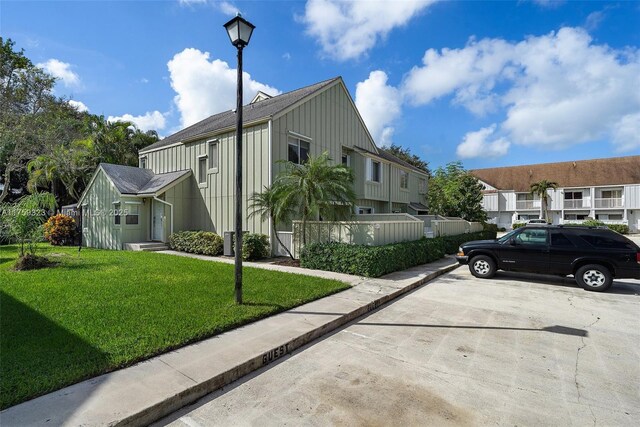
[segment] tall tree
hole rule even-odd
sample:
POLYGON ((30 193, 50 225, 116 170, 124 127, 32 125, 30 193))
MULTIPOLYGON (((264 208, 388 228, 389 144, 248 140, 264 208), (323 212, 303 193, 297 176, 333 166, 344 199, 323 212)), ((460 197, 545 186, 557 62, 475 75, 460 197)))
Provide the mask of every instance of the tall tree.
POLYGON ((538 195, 541 201, 540 214, 541 218, 548 221, 548 189, 554 189, 554 190, 558 187, 558 183, 556 182, 546 180, 542 180, 531 184, 530 189, 530 193, 533 195, 538 195))
POLYGON ((475 177, 465 170, 461 162, 452 162, 443 167, 439 167, 435 172, 429 182, 429 186, 427 194, 427 202, 430 213, 445 216, 460 217, 468 221, 486 221, 486 213, 482 207, 483 196, 482 193, 483 187, 475 177))
POLYGON ((423 160, 415 154, 411 153, 410 149, 394 144, 393 143, 390 147, 382 148, 387 152, 412 165, 419 169, 424 171, 431 176, 431 173, 428 166, 428 162, 423 160))
POLYGON ((3 190, 0 194, 0 203, 9 195, 10 188, 15 184, 14 177, 24 171, 27 162, 42 150, 42 141, 38 132, 43 122, 39 114, 56 101, 51 91, 56 80, 34 65, 24 54, 23 50, 18 51, 14 50, 15 43, 10 39, 0 38, 0 174, 3 181, 3 190))
POLYGON ((348 218, 352 214, 355 201, 355 193, 353 187, 354 176, 351 169, 341 164, 332 164, 327 151, 316 157, 310 156, 304 164, 297 164, 290 162, 284 162, 284 170, 278 174, 273 185, 277 194, 278 204, 298 210, 302 223, 302 243, 306 245, 306 229, 308 220, 318 216, 328 220, 335 220, 348 218))

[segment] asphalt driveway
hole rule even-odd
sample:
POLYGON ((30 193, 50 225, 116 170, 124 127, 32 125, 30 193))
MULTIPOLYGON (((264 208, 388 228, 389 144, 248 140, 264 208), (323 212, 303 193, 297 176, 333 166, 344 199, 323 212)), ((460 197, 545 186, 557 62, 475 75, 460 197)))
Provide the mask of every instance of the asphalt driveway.
POLYGON ((501 272, 492 280, 473 279, 466 267, 461 267, 310 346, 208 397, 161 422, 177 426, 240 425, 555 425, 640 425, 640 281, 626 280, 616 281, 609 292, 602 294, 583 291, 570 279, 501 272))

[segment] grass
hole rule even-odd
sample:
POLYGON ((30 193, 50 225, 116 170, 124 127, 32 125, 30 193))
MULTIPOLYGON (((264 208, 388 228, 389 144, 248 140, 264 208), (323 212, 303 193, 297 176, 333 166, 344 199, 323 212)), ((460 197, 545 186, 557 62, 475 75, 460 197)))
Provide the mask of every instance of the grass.
POLYGON ((77 382, 136 362, 347 288, 347 284, 337 281, 245 267, 243 274, 244 305, 234 304, 234 265, 154 253, 113 251, 90 249, 64 248, 41 245, 37 252, 59 262, 58 266, 41 270, 16 272, 11 269, 17 257, 17 246, 0 246, 0 408, 4 408, 77 382))

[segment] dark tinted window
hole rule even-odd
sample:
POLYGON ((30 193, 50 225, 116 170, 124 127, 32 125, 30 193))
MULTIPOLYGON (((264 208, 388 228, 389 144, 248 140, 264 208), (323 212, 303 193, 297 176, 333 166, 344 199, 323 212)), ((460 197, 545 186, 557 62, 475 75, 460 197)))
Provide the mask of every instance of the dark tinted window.
POLYGON ((555 247, 572 247, 576 246, 562 233, 558 232, 552 232, 551 235, 551 245, 555 247))
POLYGON ((635 249, 630 243, 625 241, 612 238, 604 235, 596 234, 579 234, 579 237, 586 241, 593 246, 597 248, 610 249, 635 249))

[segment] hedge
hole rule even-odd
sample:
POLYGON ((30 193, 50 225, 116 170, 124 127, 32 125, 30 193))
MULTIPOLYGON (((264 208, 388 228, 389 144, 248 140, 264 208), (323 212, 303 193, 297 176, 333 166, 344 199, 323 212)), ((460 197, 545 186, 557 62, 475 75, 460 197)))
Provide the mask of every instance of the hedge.
POLYGON ((221 255, 223 252, 223 241, 222 237, 213 232, 199 231, 180 231, 170 235, 168 241, 169 247, 173 250, 213 256, 221 255))
POLYGON ((242 247, 243 247, 242 254, 243 260, 248 260, 248 261, 266 258, 270 255, 269 239, 267 235, 261 234, 248 233, 243 236, 242 247))
POLYGON ((580 224, 578 223, 565 223, 564 226, 605 226, 611 230, 617 232, 621 234, 629 234, 629 229, 628 225, 622 224, 606 224, 600 221, 596 220, 587 220, 580 224))
POLYGON ((368 277, 378 277, 392 272, 406 269, 418 265, 425 264, 440 259, 447 253, 451 254, 457 252, 458 247, 466 241, 496 238, 495 230, 453 236, 439 237, 430 239, 424 238, 414 241, 397 243, 380 246, 354 245, 343 243, 312 243, 305 246, 301 253, 300 260, 301 266, 305 268, 325 270, 368 277))

